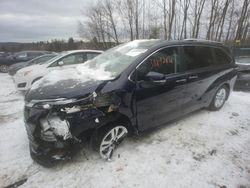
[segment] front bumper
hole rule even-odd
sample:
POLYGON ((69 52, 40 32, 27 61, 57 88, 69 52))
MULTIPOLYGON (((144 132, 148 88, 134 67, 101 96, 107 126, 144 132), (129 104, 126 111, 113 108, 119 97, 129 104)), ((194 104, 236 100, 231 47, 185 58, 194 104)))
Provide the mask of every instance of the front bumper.
POLYGON ((17 90, 24 91, 28 90, 31 86, 31 83, 29 81, 18 75, 14 75, 13 80, 14 78, 15 87, 16 85, 17 90))
POLYGON ((24 110, 24 115, 25 125, 29 140, 30 146, 30 151, 31 157, 39 163, 45 166, 48 166, 52 164, 56 161, 66 160, 71 158, 73 154, 77 151, 80 145, 83 141, 87 141, 91 136, 95 126, 100 125, 100 123, 95 121, 96 117, 99 117, 103 115, 100 111, 93 109, 89 108, 82 111, 72 112, 67 107, 67 112, 63 111, 65 110, 64 105, 52 105, 51 108, 46 108, 45 109, 46 105, 41 105, 38 103, 26 103, 24 110))
POLYGON ((74 147, 73 147, 77 142, 72 138, 65 139, 57 137, 56 140, 52 141, 47 141, 41 137, 42 133, 41 125, 39 120, 48 113, 46 110, 42 109, 33 109, 25 106, 24 113, 25 125, 27 134, 29 139, 30 153, 32 158, 40 164, 44 165, 42 166, 47 166, 51 165, 57 161, 66 160, 71 158, 71 154, 74 147))
POLYGON ((40 144, 37 146, 33 146, 35 145, 34 142, 30 141, 29 145, 30 147, 30 154, 32 158, 33 159, 40 164, 47 167, 53 166, 56 162, 64 160, 68 160, 71 159, 71 155, 72 153, 68 147, 61 148, 57 148, 54 146, 49 146, 45 147, 40 144))

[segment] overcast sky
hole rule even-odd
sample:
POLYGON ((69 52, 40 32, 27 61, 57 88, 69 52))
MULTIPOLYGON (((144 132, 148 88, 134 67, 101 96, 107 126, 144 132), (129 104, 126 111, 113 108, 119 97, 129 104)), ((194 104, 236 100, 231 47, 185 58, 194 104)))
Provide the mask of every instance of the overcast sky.
POLYGON ((82 14, 91 1, 92 0, 0 0, 0 42, 23 42, 42 41, 54 39, 67 39, 70 37, 78 38, 77 29, 77 22, 84 19, 84 17, 82 14))

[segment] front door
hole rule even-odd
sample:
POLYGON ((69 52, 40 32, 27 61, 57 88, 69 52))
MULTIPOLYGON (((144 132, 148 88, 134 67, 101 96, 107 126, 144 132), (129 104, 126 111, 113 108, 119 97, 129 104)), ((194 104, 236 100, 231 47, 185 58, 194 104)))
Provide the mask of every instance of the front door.
POLYGON ((161 125, 165 123, 170 120, 175 118, 182 114, 181 109, 182 104, 185 103, 185 94, 186 82, 187 80, 186 75, 177 73, 177 69, 179 62, 179 47, 167 47, 156 52, 145 60, 142 64, 137 67, 136 72, 136 96, 137 118, 138 127, 140 131, 161 125))

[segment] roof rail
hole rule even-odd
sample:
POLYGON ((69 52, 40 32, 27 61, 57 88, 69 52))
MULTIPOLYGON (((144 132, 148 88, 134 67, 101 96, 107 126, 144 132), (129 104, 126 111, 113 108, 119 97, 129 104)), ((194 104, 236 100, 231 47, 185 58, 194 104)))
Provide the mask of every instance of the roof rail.
POLYGON ((206 42, 210 42, 219 44, 223 44, 221 42, 209 40, 202 39, 192 38, 189 38, 185 39, 182 40, 186 41, 195 41, 206 42))

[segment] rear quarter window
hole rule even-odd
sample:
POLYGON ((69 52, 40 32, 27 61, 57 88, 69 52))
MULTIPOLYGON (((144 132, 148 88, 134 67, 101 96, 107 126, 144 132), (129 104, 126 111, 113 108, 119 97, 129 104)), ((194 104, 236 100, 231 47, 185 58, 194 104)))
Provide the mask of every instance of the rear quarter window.
POLYGON ((227 55, 222 49, 217 48, 213 48, 215 58, 215 62, 214 63, 218 65, 224 64, 228 64, 231 63, 232 59, 232 58, 227 55))
POLYGON ((181 71, 186 71, 201 68, 207 67, 213 64, 213 57, 211 48, 206 46, 183 46, 183 53, 182 62, 181 71))

